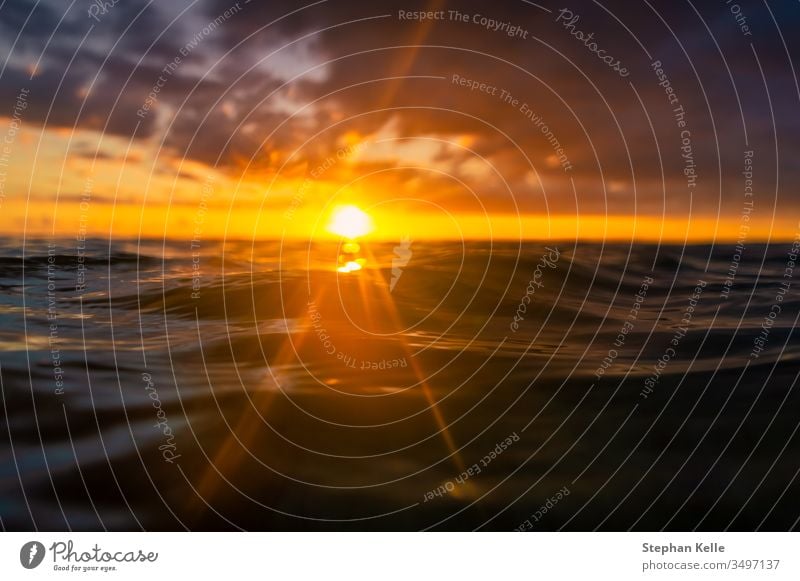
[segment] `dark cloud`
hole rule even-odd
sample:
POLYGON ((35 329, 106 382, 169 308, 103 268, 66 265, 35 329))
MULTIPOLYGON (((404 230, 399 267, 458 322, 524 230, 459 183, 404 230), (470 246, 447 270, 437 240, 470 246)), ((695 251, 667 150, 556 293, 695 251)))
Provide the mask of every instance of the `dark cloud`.
MULTIPOLYGON (((563 5, 540 1, 550 12, 520 0, 489 3, 475 0, 412 2, 396 0, 367 3, 332 0, 306 6, 293 1, 234 3, 224 0, 168 3, 120 2, 94 23, 86 15, 88 4, 76 5, 63 21, 60 3, 39 4, 31 15, 32 2, 6 2, 0 12, 4 34, 23 31, 1 79, 0 99, 9 104, 21 85, 31 87, 30 118, 56 126, 102 129, 116 135, 161 139, 170 153, 241 172, 244 165, 269 174, 287 161, 291 172, 327 156, 347 130, 368 136, 391 122, 403 136, 474 136, 471 148, 494 163, 518 192, 533 192, 525 201, 540 210, 544 193, 536 191, 525 154, 545 179, 550 210, 576 211, 568 177, 579 186, 579 209, 589 211, 685 211, 689 207, 713 213, 722 202, 727 213, 741 208, 741 166, 744 149, 755 150, 762 208, 769 208, 779 166, 783 188, 798 179, 798 94, 791 63, 798 50, 792 32, 800 19, 800 7, 786 3, 771 6, 742 0, 740 21, 725 3, 605 2, 576 1, 565 4, 579 19, 572 30, 554 21, 563 5), (535 124, 502 99, 452 84, 453 73, 506 90, 543 119, 575 168, 569 174, 552 162, 553 146, 535 124), (650 64, 659 59, 685 111, 699 182, 694 190, 687 188, 681 151, 681 128, 650 64), (470 22, 444 20, 422 24, 398 19, 398 10, 456 10, 469 15, 478 14, 528 30, 527 39, 514 38, 470 22), (621 78, 569 31, 580 29, 631 72, 621 78), (137 115, 167 64, 182 56, 145 116, 137 115), (37 76, 29 80, 30 58, 41 52, 52 35, 37 76), (319 131, 319 136, 292 158, 290 153, 319 131), (388 80, 399 76, 433 76, 445 79, 388 80)), ((464 172, 464 178, 488 195, 502 196, 502 182, 464 172)), ((460 169, 467 157, 453 148, 442 152, 439 161, 460 169)), ((412 184, 413 174, 397 175, 398 184, 412 184)), ((789 196, 781 195, 782 204, 794 204, 789 196)), ((375 169, 373 159, 361 169, 375 169)))

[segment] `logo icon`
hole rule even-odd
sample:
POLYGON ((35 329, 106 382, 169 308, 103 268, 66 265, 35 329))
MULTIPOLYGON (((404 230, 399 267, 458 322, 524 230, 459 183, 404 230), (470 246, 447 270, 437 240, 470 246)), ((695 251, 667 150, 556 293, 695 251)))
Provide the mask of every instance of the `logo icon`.
POLYGON ((23 545, 20 551, 20 561, 23 567, 27 569, 33 569, 40 565, 45 556, 45 548, 42 543, 35 541, 30 541, 23 545))
POLYGON ((410 247, 412 242, 407 234, 401 240, 400 244, 393 249, 394 255, 392 262, 392 275, 390 283, 390 292, 392 292, 402 274, 403 270, 402 270, 408 263, 412 256, 411 248, 410 247))

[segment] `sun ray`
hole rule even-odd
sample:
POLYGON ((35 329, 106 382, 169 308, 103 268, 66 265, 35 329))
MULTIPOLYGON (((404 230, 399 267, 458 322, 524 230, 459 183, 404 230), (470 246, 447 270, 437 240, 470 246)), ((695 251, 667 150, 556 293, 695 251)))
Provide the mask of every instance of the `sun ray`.
MULTIPOLYGON (((248 404, 232 427, 233 433, 229 435, 215 453, 211 465, 207 467, 198 487, 198 492, 207 500, 214 496, 229 474, 236 469, 250 452, 245 448, 256 438, 263 425, 262 419, 278 392, 259 390, 249 399, 248 404)), ((401 336, 398 341, 432 416, 438 432, 456 469, 463 472, 465 466, 444 416, 422 369, 405 338, 401 336)), ((386 305, 382 310, 396 330, 402 328, 401 318, 380 269, 363 269, 349 271, 358 277, 358 293, 367 313, 371 316, 375 313, 375 306, 386 305), (376 291, 383 296, 370 295, 376 291)), ((266 364, 273 371, 291 362, 312 331, 302 330, 285 339, 276 357, 266 364)), ((343 245, 352 244, 347 250, 354 252, 362 251, 370 263, 377 264, 374 254, 367 244, 357 244, 351 240, 343 245)), ((313 302, 319 302, 332 290, 323 281, 313 302)), ((347 209, 345 215, 358 216, 347 209)), ((195 506, 199 511, 204 510, 203 506, 195 506)), ((356 222, 362 224, 360 216, 356 222)))

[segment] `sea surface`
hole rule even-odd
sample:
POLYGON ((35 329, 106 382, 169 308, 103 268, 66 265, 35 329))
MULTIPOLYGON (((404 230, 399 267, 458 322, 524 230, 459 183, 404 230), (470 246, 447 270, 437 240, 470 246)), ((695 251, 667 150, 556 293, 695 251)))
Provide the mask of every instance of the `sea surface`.
POLYGON ((797 527, 800 509, 798 424, 800 348, 794 332, 799 312, 800 269, 793 271, 791 243, 747 246, 635 246, 582 243, 441 242, 363 243, 355 254, 364 261, 362 270, 338 273, 340 245, 267 242, 0 239, 0 523, 5 530, 745 530, 785 530, 797 527))

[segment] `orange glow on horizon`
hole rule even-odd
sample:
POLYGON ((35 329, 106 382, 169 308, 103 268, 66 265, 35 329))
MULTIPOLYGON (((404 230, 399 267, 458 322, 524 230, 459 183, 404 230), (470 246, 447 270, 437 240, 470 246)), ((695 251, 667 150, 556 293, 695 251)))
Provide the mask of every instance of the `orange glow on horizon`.
MULTIPOLYGON (((436 214, 432 207, 415 211, 401 203, 390 206, 386 199, 414 199, 420 196, 415 189, 403 190, 403 183, 389 179, 362 189, 354 185, 354 194, 368 213, 354 205, 339 206, 327 217, 325 206, 360 169, 338 161, 323 174, 309 178, 298 172, 281 175, 246 171, 241 179, 196 161, 160 155, 151 141, 130 142, 89 129, 44 128, 31 124, 20 127, 7 173, 0 184, 0 232, 10 237, 61 237, 134 238, 274 240, 349 239, 368 235, 371 240, 397 241, 408 235, 417 240, 579 240, 615 242, 736 243, 741 237, 742 219, 739 214, 714 215, 669 213, 665 216, 586 213, 566 214, 509 213, 509 209, 488 198, 485 215, 456 197, 436 214), (70 148, 78 141, 102 154, 97 157, 73 155, 70 148), (376 192, 391 192, 387 197, 376 192)), ((765 207, 763 213, 749 217, 748 242, 792 241, 800 228, 795 214, 765 207)), ((392 164, 401 161, 437 166, 438 149, 427 152, 417 144, 359 148, 372 164, 392 164)), ((432 199, 447 199, 448 193, 431 184, 424 194, 432 199)), ((343 136, 343 143, 356 143, 368 137, 354 131, 343 136)), ((0 129, 9 131, 9 118, 0 116, 0 129)), ((462 135, 459 139, 467 144, 474 138, 462 135)))
MULTIPOLYGON (((245 240, 336 240, 342 237, 313 226, 318 220, 318 211, 310 209, 299 211, 290 220, 281 219, 282 210, 269 208, 259 213, 256 208, 245 206, 229 210, 225 207, 209 206, 199 225, 197 206, 152 204, 145 205, 126 203, 112 204, 91 202, 84 212, 78 203, 60 202, 57 207, 48 202, 25 204, 24 200, 5 198, 0 215, 0 231, 9 236, 76 238, 82 225, 87 237, 108 238, 145 238, 185 240, 196 238, 208 240, 236 239, 245 240)), ((410 235, 415 240, 576 240, 617 242, 716 243, 736 243, 740 234, 739 220, 702 216, 689 217, 673 216, 576 215, 496 214, 484 215, 465 213, 455 215, 456 226, 451 218, 439 214, 411 213, 404 215, 371 211, 370 220, 374 227, 369 236, 372 240, 393 242, 410 235)), ((777 215, 773 224, 768 219, 751 222, 748 240, 754 242, 793 240, 800 227, 795 217, 777 215)))

